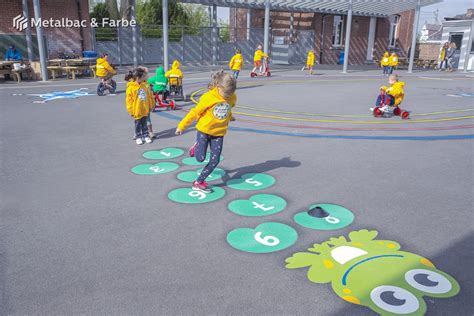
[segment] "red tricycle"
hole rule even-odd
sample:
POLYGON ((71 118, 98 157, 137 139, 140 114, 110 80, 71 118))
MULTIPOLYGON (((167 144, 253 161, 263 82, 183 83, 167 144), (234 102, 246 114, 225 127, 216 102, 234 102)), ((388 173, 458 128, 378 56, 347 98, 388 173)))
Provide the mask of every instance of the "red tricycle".
POLYGON ((263 58, 262 63, 262 67, 261 65, 260 69, 257 69, 256 72, 251 72, 250 76, 252 77, 252 78, 261 76, 266 77, 270 77, 271 75, 270 69, 269 67, 268 58, 263 58), (263 71, 261 72, 259 72, 259 71, 263 69, 263 71))
POLYGON ((400 108, 399 105, 395 105, 393 97, 385 93, 381 93, 377 100, 376 107, 370 109, 373 113, 374 117, 393 116, 399 116, 403 119, 409 119, 409 112, 400 108))
POLYGON ((176 106, 174 100, 162 100, 162 96, 160 96, 160 94, 155 92, 154 94, 155 100, 155 106, 154 111, 158 110, 160 108, 166 108, 166 110, 171 110, 169 109, 176 110, 176 106))

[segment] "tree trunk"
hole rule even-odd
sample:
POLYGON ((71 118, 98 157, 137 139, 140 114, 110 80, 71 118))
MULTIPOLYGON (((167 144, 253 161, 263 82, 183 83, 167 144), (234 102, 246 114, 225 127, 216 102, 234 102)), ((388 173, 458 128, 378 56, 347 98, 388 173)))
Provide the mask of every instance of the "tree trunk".
POLYGON ((117 0, 106 0, 106 2, 110 17, 110 19, 114 20, 118 20, 120 17, 118 8, 117 4, 117 0))

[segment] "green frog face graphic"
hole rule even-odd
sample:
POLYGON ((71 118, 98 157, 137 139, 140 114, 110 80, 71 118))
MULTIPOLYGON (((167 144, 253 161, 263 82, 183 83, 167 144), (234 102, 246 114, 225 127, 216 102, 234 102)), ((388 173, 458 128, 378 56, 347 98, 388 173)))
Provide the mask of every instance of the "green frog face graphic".
POLYGON ((437 269, 428 259, 412 253, 399 250, 401 245, 393 241, 376 239, 377 231, 360 230, 349 233, 349 241, 343 236, 332 238, 320 244, 315 244, 305 252, 294 253, 292 257, 286 259, 286 267, 290 269, 303 268, 309 267, 307 275, 310 281, 317 283, 331 283, 334 292, 343 299, 351 303, 363 305, 382 315, 422 315, 427 311, 423 296, 446 298, 454 296, 459 292, 460 288, 456 280, 446 273, 437 269))

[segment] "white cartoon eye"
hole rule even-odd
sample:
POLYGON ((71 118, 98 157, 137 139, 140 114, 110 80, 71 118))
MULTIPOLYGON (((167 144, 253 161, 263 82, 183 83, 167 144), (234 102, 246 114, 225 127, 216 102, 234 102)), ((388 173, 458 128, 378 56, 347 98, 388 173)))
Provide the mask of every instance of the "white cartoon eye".
POLYGON ((402 288, 394 286, 383 285, 377 287, 372 290, 370 295, 371 299, 377 306, 385 311, 396 314, 409 314, 414 312, 419 309, 419 302, 416 296, 410 292, 402 288))
POLYGON ((413 287, 421 291, 432 294, 441 294, 448 293, 452 289, 452 285, 450 281, 444 276, 434 271, 423 269, 414 269, 405 273, 405 281, 413 287))

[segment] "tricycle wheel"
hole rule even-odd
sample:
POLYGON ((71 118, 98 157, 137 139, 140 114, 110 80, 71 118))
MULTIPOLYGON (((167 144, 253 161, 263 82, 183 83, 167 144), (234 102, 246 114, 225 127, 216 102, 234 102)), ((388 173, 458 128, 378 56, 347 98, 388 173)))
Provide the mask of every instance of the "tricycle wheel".
POLYGON ((396 116, 400 116, 401 114, 401 109, 398 107, 397 107, 393 110, 393 114, 396 116))
POLYGON ((404 120, 409 118, 409 112, 407 111, 403 111, 401 114, 402 119, 404 119, 404 120))
POLYGON ((374 107, 373 115, 374 113, 374 117, 380 117, 384 114, 383 113, 380 108, 381 107, 376 107, 375 109, 374 107))

